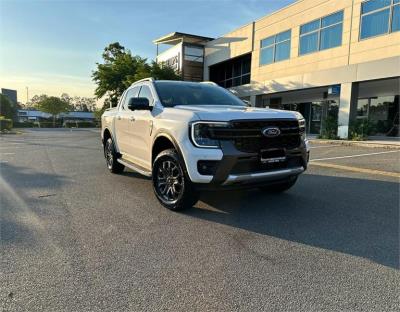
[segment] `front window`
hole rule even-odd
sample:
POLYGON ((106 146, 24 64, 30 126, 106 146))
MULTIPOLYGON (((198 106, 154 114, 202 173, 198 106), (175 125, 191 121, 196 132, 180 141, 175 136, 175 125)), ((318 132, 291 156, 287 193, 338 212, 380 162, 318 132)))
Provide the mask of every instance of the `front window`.
POLYGON ((245 106, 245 103, 243 102, 229 91, 217 86, 208 84, 187 82, 161 81, 156 81, 155 84, 156 89, 161 102, 165 107, 172 107, 178 105, 218 105, 241 106, 245 106))
POLYGON ((361 24, 360 39, 364 39, 390 33, 391 32, 400 31, 400 0, 368 0, 370 1, 363 2, 361 6, 361 24))
POLYGON ((291 30, 289 30, 278 34, 261 40, 260 61, 260 65, 265 65, 280 61, 282 61, 290 58, 291 34, 291 30))
POLYGON ((195 62, 198 62, 203 63, 204 51, 202 47, 192 46, 184 46, 184 60, 195 62))
POLYGON ((341 11, 303 25, 300 28, 300 45, 299 54, 302 55, 318 51, 332 48, 340 46, 342 43, 343 17, 343 11, 341 11))

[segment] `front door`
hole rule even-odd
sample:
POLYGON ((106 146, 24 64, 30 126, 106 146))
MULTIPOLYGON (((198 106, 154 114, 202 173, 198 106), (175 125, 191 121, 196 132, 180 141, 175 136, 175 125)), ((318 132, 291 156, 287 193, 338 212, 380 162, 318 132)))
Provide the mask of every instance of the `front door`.
POLYGON ((115 119, 115 128, 116 134, 115 138, 120 152, 123 156, 130 154, 130 147, 132 144, 132 133, 131 135, 132 127, 132 123, 134 120, 134 112, 128 109, 128 105, 129 99, 133 97, 137 97, 140 87, 135 87, 127 91, 122 103, 119 106, 118 114, 115 119))

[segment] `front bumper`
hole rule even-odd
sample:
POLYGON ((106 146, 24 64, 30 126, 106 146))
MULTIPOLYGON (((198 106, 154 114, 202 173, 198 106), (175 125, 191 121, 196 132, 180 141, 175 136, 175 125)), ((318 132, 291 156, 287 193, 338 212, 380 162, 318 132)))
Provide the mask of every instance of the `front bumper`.
POLYGON ((287 162, 281 166, 273 166, 266 168, 258 166, 260 165, 259 153, 245 153, 238 150, 231 141, 221 141, 221 149, 210 149, 194 148, 193 145, 186 145, 182 152, 183 152, 188 174, 192 182, 196 184, 201 188, 207 189, 237 187, 249 187, 253 186, 277 183, 297 176, 307 169, 309 153, 309 148, 307 140, 301 142, 299 147, 285 151, 287 162), (212 175, 200 174, 198 168, 198 162, 203 160, 211 161, 215 161, 216 167, 212 175))
POLYGON ((263 184, 269 181, 273 181, 271 182, 288 179, 287 178, 296 176, 305 171, 304 167, 296 167, 294 168, 284 169, 265 172, 256 173, 240 174, 241 175, 230 174, 227 178, 222 184, 222 186, 235 185, 255 184, 255 183, 259 182, 263 184))

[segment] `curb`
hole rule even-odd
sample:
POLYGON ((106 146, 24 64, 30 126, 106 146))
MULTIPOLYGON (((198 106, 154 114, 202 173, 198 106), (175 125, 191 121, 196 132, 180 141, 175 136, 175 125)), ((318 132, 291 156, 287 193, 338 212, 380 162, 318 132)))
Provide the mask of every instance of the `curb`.
POLYGON ((374 148, 395 149, 400 149, 400 144, 390 143, 392 142, 384 143, 380 143, 364 141, 359 141, 339 140, 334 140, 314 139, 309 139, 309 142, 313 143, 326 144, 330 144, 348 146, 354 146, 367 147, 374 148))

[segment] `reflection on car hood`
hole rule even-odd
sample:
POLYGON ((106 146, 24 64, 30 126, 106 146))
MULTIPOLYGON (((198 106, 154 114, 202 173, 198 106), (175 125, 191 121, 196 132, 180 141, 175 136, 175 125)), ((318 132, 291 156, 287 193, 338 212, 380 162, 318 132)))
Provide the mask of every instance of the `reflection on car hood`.
POLYGON ((173 108, 191 111, 195 113, 201 120, 220 121, 225 121, 237 119, 296 119, 297 117, 297 113, 292 111, 278 110, 266 108, 261 108, 241 106, 221 105, 178 105, 173 108))

